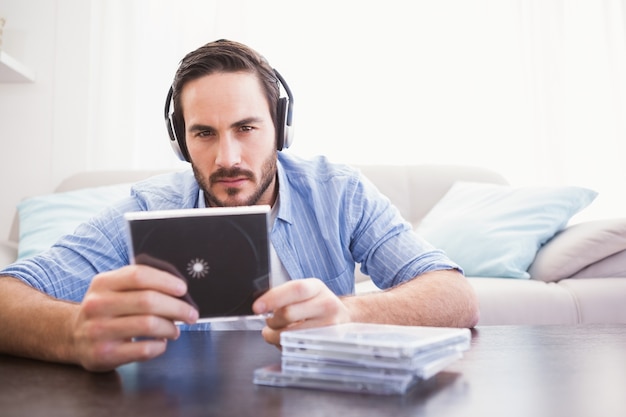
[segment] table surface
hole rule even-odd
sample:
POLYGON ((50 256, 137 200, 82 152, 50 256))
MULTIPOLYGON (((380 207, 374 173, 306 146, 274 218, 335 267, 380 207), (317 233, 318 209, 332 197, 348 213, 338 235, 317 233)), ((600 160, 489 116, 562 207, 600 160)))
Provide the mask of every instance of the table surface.
POLYGON ((164 355, 150 361, 125 365, 112 372, 101 374, 91 373, 75 367, 0 355, 0 416, 8 416, 213 416, 389 416, 452 416, 597 417, 626 416, 626 325, 587 325, 583 326, 485 326, 473 330, 472 346, 462 359, 404 395, 386 396, 290 388, 258 386, 252 383, 253 372, 258 367, 280 362, 280 350, 265 343, 257 331, 184 332, 180 339, 170 343, 164 355))

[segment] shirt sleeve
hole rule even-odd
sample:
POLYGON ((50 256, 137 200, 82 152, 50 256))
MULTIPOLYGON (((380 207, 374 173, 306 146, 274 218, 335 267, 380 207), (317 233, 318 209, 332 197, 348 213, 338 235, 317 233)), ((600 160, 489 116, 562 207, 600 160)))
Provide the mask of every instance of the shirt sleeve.
POLYGON ((123 219, 123 212, 135 209, 135 202, 129 200, 106 210, 98 216, 79 226, 73 234, 61 237, 50 249, 40 254, 19 261, 2 270, 2 274, 12 276, 45 293, 57 298, 77 302, 82 300, 94 276, 101 272, 119 268, 129 263, 128 248, 125 237, 125 225, 123 219))
POLYGON ((362 176, 350 201, 349 210, 354 227, 353 236, 352 252, 356 261, 360 262, 362 272, 370 276, 373 282, 380 288, 390 288, 424 273, 436 270, 451 269, 456 269, 462 272, 461 268, 449 259, 444 252, 436 248, 415 233, 412 228, 386 196, 382 195, 372 183, 362 176))
POLYGON ((199 192, 199 188, 191 169, 184 171, 162 174, 137 183, 132 187, 130 196, 115 203, 87 222, 80 225, 72 234, 61 237, 50 249, 38 255, 18 261, 4 269, 0 274, 12 276, 54 297, 77 302, 82 300, 94 276, 99 273, 120 268, 130 263, 127 235, 127 228, 123 213, 137 211, 175 209, 197 207, 199 192))

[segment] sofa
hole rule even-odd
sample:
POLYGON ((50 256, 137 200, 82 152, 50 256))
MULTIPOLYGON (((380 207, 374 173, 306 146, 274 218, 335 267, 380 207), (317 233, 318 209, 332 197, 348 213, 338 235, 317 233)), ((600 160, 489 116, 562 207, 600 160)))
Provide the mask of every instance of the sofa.
MULTIPOLYGON (((579 187, 515 187, 497 172, 478 167, 453 165, 363 165, 357 167, 394 205, 420 236, 444 251, 461 266, 478 296, 481 310, 479 325, 626 323, 626 219, 605 219, 573 223, 570 219, 594 201, 596 192, 579 187)), ((0 267, 7 265, 19 256, 29 256, 54 241, 61 230, 68 232, 109 202, 125 194, 133 182, 165 171, 98 171, 78 173, 62 181, 52 194, 27 198, 19 204, 8 239, 0 243, 0 267)), ((380 291, 357 265, 355 276, 357 293, 380 291)))

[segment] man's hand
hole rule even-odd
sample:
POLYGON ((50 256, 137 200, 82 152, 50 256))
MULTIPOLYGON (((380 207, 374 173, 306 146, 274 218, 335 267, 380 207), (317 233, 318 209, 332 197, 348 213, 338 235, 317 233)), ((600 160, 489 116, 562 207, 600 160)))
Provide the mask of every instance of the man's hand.
POLYGON ((267 325, 263 330, 263 336, 267 342, 278 346, 280 342, 280 333, 285 330, 289 330, 325 326, 353 321, 358 322, 422 326, 455 327, 475 327, 479 318, 479 308, 476 294, 466 278, 456 270, 440 270, 426 273, 388 290, 355 296, 337 297, 321 280, 312 278, 290 281, 272 289, 257 299, 253 306, 254 312, 258 314, 275 313, 265 321, 267 325))
POLYGON ((285 330, 291 330, 316 327, 342 323, 350 321, 350 314, 343 302, 320 280, 316 278, 310 278, 291 281, 271 289, 256 300, 252 307, 256 314, 264 314, 273 312, 273 316, 266 320, 267 325, 263 330, 262 334, 266 341, 277 346, 280 346, 280 333, 285 330))
POLYGON ((173 275, 151 267, 140 265, 133 265, 95 276, 88 291, 81 304, 72 329, 74 352, 78 362, 86 369, 94 371, 106 371, 128 362, 148 360, 165 352, 167 339, 177 339, 180 332, 174 322, 179 321, 191 324, 197 320, 199 314, 191 305, 177 298, 184 295, 187 290, 186 283, 173 275))

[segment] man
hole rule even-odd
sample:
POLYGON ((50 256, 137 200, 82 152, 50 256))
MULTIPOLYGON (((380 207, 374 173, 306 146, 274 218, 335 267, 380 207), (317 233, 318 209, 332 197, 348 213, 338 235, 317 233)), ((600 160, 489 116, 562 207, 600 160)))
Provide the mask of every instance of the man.
POLYGON ((254 302, 253 309, 257 314, 273 312, 261 332, 267 342, 278 345, 281 331, 353 321, 439 326, 473 327, 478 319, 477 297, 456 265, 413 233, 390 202, 352 168, 330 164, 324 157, 306 161, 280 151, 290 143, 291 100, 280 96, 280 83, 288 90, 285 82, 258 53, 239 43, 222 40, 207 44, 182 59, 167 100, 166 116, 172 144, 181 157, 191 162, 192 171, 161 176, 136 184, 130 197, 111 207, 42 254, 7 267, 0 278, 0 352, 59 362, 78 364, 91 371, 107 371, 125 363, 150 359, 164 352, 168 339, 176 339, 181 332, 175 321, 191 325, 199 318, 196 309, 179 298, 186 293, 186 283, 171 274, 143 265, 130 265, 124 231, 124 211, 265 204, 272 206, 272 288, 254 302), (354 297, 354 266, 357 261, 383 291, 354 297))

